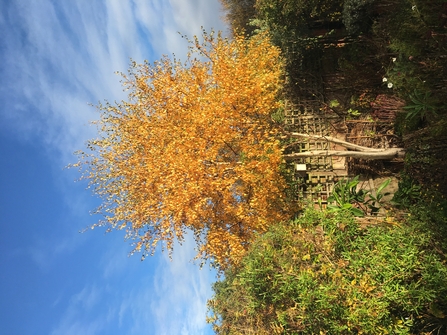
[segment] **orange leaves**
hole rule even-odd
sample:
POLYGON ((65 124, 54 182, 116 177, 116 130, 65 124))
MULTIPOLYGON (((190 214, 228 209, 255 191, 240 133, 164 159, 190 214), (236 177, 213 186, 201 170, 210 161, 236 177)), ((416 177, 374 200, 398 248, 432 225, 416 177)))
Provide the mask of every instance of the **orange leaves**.
POLYGON ((88 141, 91 152, 80 159, 85 165, 85 175, 94 191, 103 198, 102 212, 111 228, 127 228, 128 237, 136 241, 136 249, 150 254, 160 241, 170 250, 174 238, 181 239, 188 228, 196 235, 202 257, 214 259, 223 269, 229 262, 237 262, 256 233, 265 231, 270 224, 283 218, 287 211, 281 201, 284 182, 279 173, 281 154, 278 144, 272 137, 276 132, 270 121, 270 114, 277 106, 276 98, 281 86, 282 65, 278 49, 271 45, 266 36, 259 35, 247 40, 240 36, 231 40, 204 34, 202 43, 197 39, 191 42, 189 58, 185 64, 165 58, 151 65, 147 63, 140 65, 133 63, 128 76, 124 76, 123 84, 129 92, 129 101, 98 106, 102 116, 97 124, 101 139, 88 141))

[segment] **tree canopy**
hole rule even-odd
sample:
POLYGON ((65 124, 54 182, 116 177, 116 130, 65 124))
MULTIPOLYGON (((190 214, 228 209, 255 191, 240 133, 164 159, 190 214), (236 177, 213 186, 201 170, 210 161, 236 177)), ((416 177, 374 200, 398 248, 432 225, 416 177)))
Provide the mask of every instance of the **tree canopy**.
POLYGON ((142 251, 144 255, 153 253, 158 243, 171 252, 175 238, 181 241, 189 229, 194 233, 198 246, 198 258, 211 259, 223 268, 229 263, 236 263, 256 234, 266 231, 270 225, 287 217, 287 207, 284 202, 285 183, 280 174, 281 152, 270 114, 279 106, 277 95, 281 88, 283 69, 279 50, 270 43, 266 35, 262 34, 246 39, 240 35, 230 40, 218 35, 203 33, 203 43, 196 37, 192 40, 186 62, 165 57, 151 65, 148 61, 143 64, 132 63, 128 74, 123 76, 123 87, 129 92, 127 102, 99 104, 100 117, 97 123, 99 138, 87 142, 88 152, 79 152, 79 165, 94 192, 102 198, 102 204, 97 211, 105 217, 99 224, 112 229, 126 229, 126 237, 135 242, 135 251, 142 251))
POLYGON ((253 26, 249 24, 251 20, 255 17, 255 6, 256 0, 220 0, 225 12, 225 18, 234 32, 241 31, 245 31, 249 34, 254 30, 253 26))

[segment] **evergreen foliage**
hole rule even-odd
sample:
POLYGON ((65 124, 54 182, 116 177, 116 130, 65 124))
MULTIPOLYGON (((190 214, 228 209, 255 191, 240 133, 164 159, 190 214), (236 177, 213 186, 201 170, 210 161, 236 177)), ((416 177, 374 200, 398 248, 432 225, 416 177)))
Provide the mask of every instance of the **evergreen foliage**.
POLYGON ((343 22, 349 34, 366 33, 371 26, 372 20, 373 4, 377 1, 375 0, 345 0, 343 7, 343 22))

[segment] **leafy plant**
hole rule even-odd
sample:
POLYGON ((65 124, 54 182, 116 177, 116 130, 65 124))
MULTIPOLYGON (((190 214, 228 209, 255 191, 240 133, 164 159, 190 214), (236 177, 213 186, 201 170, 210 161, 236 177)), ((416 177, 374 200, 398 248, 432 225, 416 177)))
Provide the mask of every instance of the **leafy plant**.
POLYGON ((367 204, 371 211, 371 215, 376 215, 382 206, 382 203, 383 197, 387 196, 391 193, 389 192, 383 192, 386 187, 388 186, 391 181, 391 179, 387 179, 379 186, 375 192, 369 192, 368 195, 368 199, 365 203, 367 204))
POLYGON ((355 117, 360 115, 361 113, 356 109, 349 108, 347 111, 347 114, 352 117, 353 116, 355 117))
POLYGON ((339 107, 340 105, 339 101, 335 99, 333 101, 332 99, 329 103, 329 107, 333 108, 335 107, 339 107))
POLYGON ((275 111, 271 113, 271 117, 272 121, 277 122, 275 123, 281 124, 284 122, 285 118, 284 106, 283 108, 282 106, 278 108, 277 107, 276 111, 275 111))
POLYGON ((427 91, 423 92, 415 89, 413 93, 409 95, 409 97, 412 103, 411 105, 404 106, 403 109, 407 110, 406 119, 412 119, 418 117, 424 120, 429 113, 436 115, 437 106, 435 101, 431 97, 431 92, 427 91))
POLYGON ((368 193, 368 191, 361 189, 357 189, 357 185, 359 184, 359 175, 350 180, 345 179, 338 181, 335 185, 330 197, 328 198, 328 202, 335 202, 335 204, 328 205, 328 209, 332 211, 337 211, 346 210, 350 212, 354 215, 360 217, 365 215, 365 211, 358 207, 365 203, 365 197, 368 193))
POLYGON ((421 186, 415 183, 409 177, 405 176, 402 180, 399 181, 399 186, 398 190, 394 195, 392 199, 392 203, 399 206, 409 207, 412 204, 417 201, 421 198, 421 186))
POLYGON ((422 75, 417 71, 419 70, 416 64, 408 59, 408 57, 403 57, 402 55, 398 55, 400 56, 394 57, 389 60, 390 64, 383 79, 383 83, 387 85, 391 84, 391 87, 399 92, 401 92, 407 96, 417 88, 422 88, 423 84, 422 75))
POLYGON ((341 211, 346 210, 350 212, 355 216, 362 217, 366 214, 368 214, 368 208, 371 215, 376 215, 382 206, 383 198, 391 193, 387 192, 383 191, 390 184, 391 179, 385 180, 374 192, 362 188, 358 189, 359 179, 359 175, 351 179, 344 179, 336 183, 330 197, 328 198, 328 202, 335 202, 335 204, 329 204, 327 208, 331 211, 341 211))

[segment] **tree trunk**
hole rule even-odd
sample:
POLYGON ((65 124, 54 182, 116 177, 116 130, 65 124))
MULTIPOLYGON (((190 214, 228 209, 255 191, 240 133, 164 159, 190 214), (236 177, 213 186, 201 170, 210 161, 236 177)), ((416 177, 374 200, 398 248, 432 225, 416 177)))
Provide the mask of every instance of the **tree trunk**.
POLYGON ((329 150, 316 150, 297 153, 287 154, 283 156, 286 160, 292 160, 295 158, 309 157, 322 156, 331 156, 346 157, 359 158, 369 160, 380 160, 378 159, 390 160, 394 158, 403 158, 405 154, 404 149, 400 148, 392 148, 388 149, 384 149, 380 151, 374 150, 369 151, 365 151, 329 150))
POLYGON ((390 160, 394 158, 403 158, 405 155, 405 150, 402 148, 391 148, 385 149, 365 147, 336 138, 328 136, 310 135, 309 134, 295 133, 291 132, 286 135, 294 138, 305 138, 317 140, 323 140, 340 145, 353 151, 343 150, 314 150, 303 152, 289 154, 285 154, 284 158, 289 161, 296 158, 322 156, 331 156, 346 157, 359 158, 369 160, 390 160))

